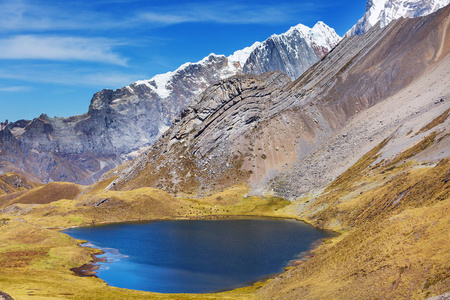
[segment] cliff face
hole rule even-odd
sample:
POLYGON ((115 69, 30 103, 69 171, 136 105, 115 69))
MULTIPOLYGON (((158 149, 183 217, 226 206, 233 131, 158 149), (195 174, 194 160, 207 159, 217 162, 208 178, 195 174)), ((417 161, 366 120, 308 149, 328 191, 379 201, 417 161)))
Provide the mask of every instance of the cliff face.
POLYGON ((341 39, 334 31, 322 22, 318 22, 313 28, 309 28, 300 24, 292 28, 287 32, 281 35, 273 35, 253 50, 245 64, 243 69, 244 73, 260 74, 269 71, 273 71, 280 70, 288 75, 291 79, 295 79, 325 55, 338 44, 341 39))
MULTIPOLYGON (((184 110, 165 135, 151 148, 122 170, 108 175, 117 177, 110 189, 132 189, 142 186, 155 186, 173 192, 181 190, 214 190, 244 179, 256 189, 265 187, 289 198, 325 184, 337 176, 344 166, 347 159, 352 160, 363 154, 364 147, 373 146, 393 128, 409 118, 408 111, 401 111, 391 120, 378 115, 376 111, 368 109, 400 92, 413 87, 413 83, 441 62, 448 54, 448 7, 429 17, 397 20, 384 28, 375 27, 362 36, 355 36, 345 39, 323 59, 290 84, 280 73, 266 73, 259 76, 241 76, 222 81, 206 90, 201 99, 184 110), (360 125, 344 130, 351 120, 362 115, 368 120, 377 120, 382 126, 368 122, 369 126, 360 125), (357 138, 340 131, 358 128, 362 131, 357 138), (329 170, 333 162, 340 166, 329 170), (335 145, 328 143, 338 137, 335 145)), ((437 99, 428 98, 421 105, 426 106, 437 99)), ((438 84, 440 93, 445 93, 446 85, 438 84)))
POLYGON ((3 172, 20 170, 32 174, 42 181, 68 181, 87 184, 95 182, 102 173, 135 156, 133 152, 149 146, 166 130, 175 116, 193 99, 210 84, 239 71, 239 63, 235 66, 224 56, 211 55, 196 64, 187 63, 174 72, 156 76, 150 80, 140 81, 116 90, 103 90, 93 95, 87 114, 64 118, 50 118, 44 114, 31 121, 24 120, 2 125, 0 146, 2 150, 3 172))
POLYGON ((429 0, 425 1, 421 0, 368 0, 366 6, 366 12, 362 18, 345 34, 345 36, 358 35, 364 34, 366 32, 379 21, 381 27, 387 26, 391 22, 402 17, 405 18, 414 18, 427 15, 436 11, 444 7, 450 3, 450 0, 429 0))
POLYGON ((298 25, 286 33, 278 36, 276 44, 269 41, 252 45, 229 56, 211 54, 197 63, 186 63, 173 72, 157 75, 148 80, 142 80, 116 90, 103 90, 93 95, 87 114, 64 118, 50 118, 44 114, 32 121, 22 120, 8 124, 2 124, 0 130, 0 172, 14 171, 28 173, 36 179, 43 182, 58 181, 67 181, 85 184, 90 184, 96 181, 101 174, 136 156, 155 142, 170 125, 173 119, 190 103, 198 97, 209 86, 223 79, 246 72, 263 72, 267 70, 281 70, 288 73, 293 79, 332 48, 340 39, 331 28, 320 22, 313 29, 298 25), (278 51, 277 46, 287 50, 282 53, 278 51), (276 55, 282 56, 277 62, 276 55))

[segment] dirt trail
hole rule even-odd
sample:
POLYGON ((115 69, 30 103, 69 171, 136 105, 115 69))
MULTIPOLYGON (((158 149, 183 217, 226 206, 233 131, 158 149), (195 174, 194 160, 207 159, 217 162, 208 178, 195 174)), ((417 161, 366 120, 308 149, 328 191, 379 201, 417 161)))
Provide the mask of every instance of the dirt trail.
POLYGON ((436 56, 436 60, 438 60, 441 56, 445 46, 447 40, 449 39, 446 39, 447 31, 450 24, 450 17, 447 17, 447 18, 443 32, 442 37, 442 41, 436 56))

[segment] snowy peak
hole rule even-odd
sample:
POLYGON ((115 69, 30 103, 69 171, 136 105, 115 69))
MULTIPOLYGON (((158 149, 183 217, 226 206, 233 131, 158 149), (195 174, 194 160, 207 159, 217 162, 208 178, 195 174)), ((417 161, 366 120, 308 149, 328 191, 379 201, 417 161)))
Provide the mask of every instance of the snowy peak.
POLYGON ((309 38, 311 43, 318 53, 320 57, 324 57, 327 53, 339 43, 342 38, 336 33, 334 29, 331 28, 324 23, 320 21, 318 21, 309 32, 309 38))
POLYGON ((160 74, 156 75, 150 79, 148 80, 140 80, 135 82, 134 84, 137 85, 144 85, 151 89, 162 98, 167 98, 170 94, 170 93, 167 88, 167 84, 169 81, 178 70, 177 68, 177 71, 164 73, 165 74, 160 74))
POLYGON ((331 28, 321 21, 319 21, 311 28, 302 24, 299 24, 290 28, 287 32, 279 35, 272 35, 271 38, 289 38, 293 35, 297 34, 303 38, 310 45, 316 45, 322 47, 332 48, 337 45, 342 38, 331 28))
MULTIPOLYGON (((197 70, 207 68, 218 71, 216 72, 215 80, 223 79, 237 74, 240 70, 239 66, 235 66, 232 64, 227 64, 227 58, 223 55, 217 55, 212 53, 196 63, 186 62, 174 71, 156 75, 150 79, 137 81, 129 86, 130 87, 137 85, 144 85, 148 87, 162 99, 169 98, 174 89, 174 82, 176 77, 184 77, 185 74, 197 75, 198 84, 208 81, 204 78, 203 78, 201 73, 195 71, 197 70)), ((230 56, 237 61, 240 61, 246 58, 246 52, 249 52, 251 47, 249 47, 239 51, 236 51, 234 55, 230 56)), ((203 89, 195 88, 191 90, 194 94, 199 94, 203 89)), ((209 85, 212 82, 208 82, 209 85)))
MULTIPOLYGON (((158 95, 162 99, 169 99, 174 89, 174 78, 181 77, 195 69, 208 68, 213 68, 216 72, 215 80, 219 80, 242 73, 244 67, 250 56, 256 52, 261 54, 261 49, 267 48, 267 41, 271 39, 277 39, 284 45, 291 45, 300 39, 316 52, 318 58, 325 56, 328 52, 338 44, 341 39, 334 30, 322 22, 317 22, 313 28, 300 24, 290 28, 287 32, 279 35, 273 35, 267 40, 263 42, 256 42, 252 45, 241 50, 236 51, 227 57, 212 53, 196 63, 187 62, 174 71, 156 75, 150 79, 144 80, 139 80, 127 87, 128 90, 132 91, 134 86, 139 86, 143 85, 158 95)), ((200 83, 205 82, 212 83, 201 76, 196 78, 197 82, 192 90, 193 94, 200 94, 205 87, 200 83)), ((303 56, 297 51, 303 51, 305 50, 296 48, 289 53, 296 57, 303 56)), ((292 77, 299 75, 297 71, 292 74, 287 74, 292 77)), ((199 72, 194 72, 197 77, 199 72)))
POLYGON ((322 58, 340 42, 341 38, 334 30, 322 22, 318 22, 313 28, 300 24, 292 27, 286 32, 280 35, 275 34, 271 36, 265 41, 259 44, 252 52, 246 62, 243 69, 243 73, 260 74, 269 71, 273 71, 280 70, 287 74, 292 80, 299 76, 312 65, 322 58))
POLYGON ((232 63, 239 62, 239 63, 242 68, 250 55, 254 50, 256 48, 260 45, 261 45, 261 42, 255 42, 254 44, 241 50, 235 51, 232 55, 228 56, 228 59, 230 63, 232 63))
POLYGON ((345 36, 360 35, 366 32, 379 21, 381 27, 387 26, 392 21, 402 17, 407 18, 413 18, 427 15, 434 12, 443 7, 447 6, 450 2, 450 0, 368 0, 366 6, 366 12, 362 18, 345 34, 345 36))

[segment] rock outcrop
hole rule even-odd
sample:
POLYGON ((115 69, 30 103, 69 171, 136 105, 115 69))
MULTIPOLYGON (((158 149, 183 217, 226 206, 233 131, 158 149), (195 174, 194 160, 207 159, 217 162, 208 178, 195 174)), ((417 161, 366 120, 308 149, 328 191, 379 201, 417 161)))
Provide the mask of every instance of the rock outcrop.
POLYGON ((29 173, 33 178, 43 182, 58 181, 67 181, 85 184, 92 184, 105 172, 134 157, 153 144, 170 125, 173 119, 192 101, 198 97, 209 86, 223 79, 246 72, 256 72, 279 69, 288 73, 292 78, 297 76, 331 49, 340 39, 332 29, 320 22, 312 30, 300 24, 286 33, 269 39, 277 41, 276 45, 270 42, 258 43, 238 51, 229 56, 211 54, 197 63, 186 63, 173 72, 157 75, 148 80, 142 80, 116 90, 102 90, 93 96, 87 113, 67 118, 51 118, 44 114, 32 121, 22 120, 11 123, 1 123, 0 132, 0 173, 9 171, 29 173), (275 61, 274 53, 282 56, 281 60, 275 61), (281 47, 287 51, 279 52, 277 47, 281 47))
MULTIPOLYGON (((346 38, 323 59, 290 84, 280 73, 265 73, 259 76, 237 76, 220 82, 206 90, 200 99, 183 111, 163 137, 151 148, 127 166, 107 175, 116 178, 109 189, 132 189, 143 186, 154 186, 172 192, 187 190, 196 191, 220 189, 243 180, 252 185, 255 189, 268 187, 278 194, 291 199, 297 195, 322 186, 339 175, 338 171, 327 174, 331 164, 339 161, 326 161, 333 155, 313 156, 318 151, 333 151, 333 145, 326 144, 336 136, 352 141, 362 149, 367 144, 371 145, 388 134, 381 129, 361 139, 354 139, 341 131, 352 119, 364 114, 370 108, 410 86, 430 70, 441 64, 448 55, 448 18, 450 6, 432 15, 423 18, 397 20, 384 28, 374 27, 363 35, 346 38)), ((354 159, 363 154, 357 151, 352 154, 354 159)), ((366 118, 376 117, 374 110, 366 118)), ((408 116, 399 112, 399 120, 408 116)), ((447 87, 440 83, 439 88, 447 87)))
POLYGON ((254 49, 247 60, 243 68, 244 73, 260 74, 269 71, 281 70, 294 80, 315 63, 322 58, 339 43, 341 39, 334 30, 322 22, 319 22, 312 28, 300 24, 291 28, 285 33, 281 35, 273 35, 254 49))
POLYGON ((385 27, 392 21, 401 18, 413 18, 427 15, 434 12, 450 3, 450 0, 372 0, 368 0, 366 6, 366 12, 362 18, 345 34, 345 36, 360 35, 368 31, 373 26, 379 22, 381 27, 385 27))
POLYGON ((5 293, 0 291, 0 300, 14 300, 11 296, 5 293))

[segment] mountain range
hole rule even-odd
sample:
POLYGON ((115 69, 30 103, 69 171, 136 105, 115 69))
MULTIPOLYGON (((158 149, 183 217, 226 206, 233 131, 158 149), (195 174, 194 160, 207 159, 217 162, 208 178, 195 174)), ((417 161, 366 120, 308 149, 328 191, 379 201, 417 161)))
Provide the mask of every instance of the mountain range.
POLYGON ((430 38, 425 34, 413 38, 402 32, 403 19, 388 28, 375 26, 364 35, 346 38, 325 57, 292 82, 286 74, 280 71, 272 71, 257 75, 237 75, 220 81, 207 88, 200 98, 193 101, 173 122, 171 126, 156 143, 124 168, 117 172, 106 174, 117 178, 107 188, 129 190, 144 186, 153 186, 175 193, 179 191, 215 190, 245 181, 256 190, 270 187, 279 195, 292 200, 295 196, 330 182, 344 170, 335 167, 330 173, 329 164, 337 166, 345 159, 354 159, 363 153, 357 150, 374 146, 386 137, 380 130, 389 131, 410 116, 398 113, 394 123, 383 117, 369 129, 372 117, 355 129, 359 132, 351 135, 341 131, 353 118, 395 94, 422 76, 424 72, 439 61, 439 54, 435 53, 438 41, 430 38), (415 61, 409 61, 409 57, 416 57, 415 61), (351 144, 353 152, 348 151, 351 144))
MULTIPOLYGON (((196 63, 185 63, 175 71, 157 75, 148 80, 141 80, 116 90, 102 90, 93 96, 87 113, 67 118, 49 117, 44 114, 32 120, 20 120, 13 123, 0 123, 0 173, 13 171, 39 182, 66 181, 87 184, 95 183, 103 173, 138 155, 156 141, 169 127, 175 117, 193 101, 201 97, 202 93, 212 84, 235 75, 244 74, 261 74, 268 71, 282 70, 291 80, 296 79, 312 65, 326 56, 341 40, 334 30, 321 21, 312 28, 300 24, 279 35, 273 35, 263 42, 258 42, 229 56, 211 54, 196 63)), ((423 15, 436 10, 448 3, 446 0, 427 2, 413 1, 368 1, 366 14, 346 35, 362 34, 379 20, 381 27, 402 16, 408 17, 423 15)))
POLYGON ((88 184, 95 182, 104 172, 135 156, 144 148, 152 145, 168 127, 176 116, 192 101, 198 97, 211 84, 237 74, 250 73, 258 74, 266 71, 279 69, 287 73, 291 78, 295 78, 309 67, 328 53, 341 39, 334 30, 319 21, 312 29, 300 24, 281 35, 274 35, 262 43, 257 42, 250 47, 237 51, 229 56, 211 54, 197 63, 185 63, 175 71, 157 75, 148 80, 142 80, 116 90, 102 90, 93 96, 87 113, 67 118, 51 118, 44 114, 30 121, 26 120, 1 124, 0 137, 0 172, 13 171, 24 174, 31 174, 34 180, 43 182, 58 181, 67 181, 88 184))
POLYGON ((312 29, 299 25, 227 57, 212 54, 197 63, 187 63, 174 71, 115 90, 104 90, 94 95, 88 113, 70 118, 53 118, 43 115, 33 120, 3 124, 0 132, 2 169, 15 169, 19 172, 0 175, 0 245, 0 279, 2 291, 19 298, 36 297, 48 298, 197 299, 448 299, 450 282, 450 240, 448 234, 450 219, 450 41, 450 4, 438 9, 442 3, 432 1, 369 1, 363 33, 352 32, 341 39, 320 21, 312 29), (232 218, 236 216, 267 217, 299 219, 319 228, 339 233, 296 259, 281 273, 257 283, 230 291, 206 294, 157 294, 111 287, 98 278, 74 276, 70 270, 88 270, 95 249, 77 246, 81 242, 53 229, 128 221, 232 218), (96 182, 88 186, 65 182, 38 183, 28 180, 33 176, 41 181, 68 179, 79 182, 96 182), (436 11, 420 17, 410 18, 413 7, 420 14, 436 11))

